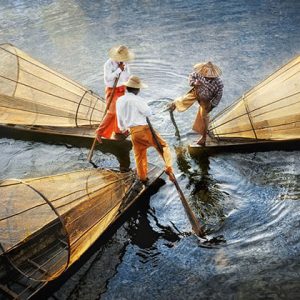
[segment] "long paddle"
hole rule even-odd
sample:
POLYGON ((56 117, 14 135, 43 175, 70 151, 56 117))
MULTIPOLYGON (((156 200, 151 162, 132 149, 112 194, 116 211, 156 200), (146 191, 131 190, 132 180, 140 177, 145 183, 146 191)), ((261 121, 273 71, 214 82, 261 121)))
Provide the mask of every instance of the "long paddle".
MULTIPOLYGON (((171 121, 175 129, 175 136, 179 139, 180 139, 180 135, 179 130, 174 117, 174 109, 169 108, 168 111, 169 109, 170 117, 171 121)), ((194 89, 194 87, 188 91, 187 94, 192 92, 194 89)), ((166 98, 172 100, 173 102, 174 100, 170 98, 166 98)))
POLYGON ((170 109, 169 111, 170 117, 172 123, 175 128, 175 136, 179 139, 180 139, 180 135, 179 130, 174 117, 173 110, 170 109))
MULTIPOLYGON (((115 91, 118 81, 120 77, 121 73, 120 73, 116 79, 115 79, 112 92, 110 96, 109 100, 104 112, 102 119, 103 120, 111 104, 115 91)), ((96 146, 97 138, 95 137, 87 158, 90 163, 93 155, 93 154, 95 146, 96 146)))
MULTIPOLYGON (((172 180, 176 188, 181 200, 187 214, 193 230, 197 236, 198 235, 199 237, 203 237, 205 236, 204 232, 199 223, 195 215, 189 205, 179 185, 173 172, 171 174, 172 180)), ((148 117, 146 117, 147 122, 149 126, 151 133, 157 146, 159 151, 163 158, 163 148, 159 141, 157 136, 148 117)))

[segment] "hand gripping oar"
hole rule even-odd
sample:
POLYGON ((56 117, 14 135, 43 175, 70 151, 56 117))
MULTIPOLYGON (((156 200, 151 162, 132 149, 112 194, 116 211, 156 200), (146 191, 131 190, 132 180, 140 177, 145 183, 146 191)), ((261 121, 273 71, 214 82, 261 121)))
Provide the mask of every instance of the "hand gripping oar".
MULTIPOLYGON (((115 91, 121 72, 116 79, 115 79, 112 92, 108 101, 108 103, 105 109, 102 119, 103 120, 107 112, 108 111, 112 101, 115 91)), ((94 149, 96 145, 97 141, 97 138, 95 137, 87 158, 90 163, 93 155, 94 149)))
MULTIPOLYGON (((204 237, 205 236, 204 232, 199 223, 195 215, 189 205, 179 185, 173 172, 171 174, 172 180, 176 188, 181 200, 187 214, 190 222, 192 226, 192 228, 196 235, 200 237, 204 237)), ((157 136, 148 117, 146 119, 150 129, 151 133, 159 151, 163 158, 163 148, 159 141, 157 136)))

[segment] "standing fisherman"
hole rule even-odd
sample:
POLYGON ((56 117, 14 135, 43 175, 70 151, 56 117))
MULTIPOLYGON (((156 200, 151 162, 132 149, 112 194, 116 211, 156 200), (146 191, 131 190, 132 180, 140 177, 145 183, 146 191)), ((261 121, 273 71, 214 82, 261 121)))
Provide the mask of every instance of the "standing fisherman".
POLYGON ((199 63, 194 66, 194 71, 189 76, 189 83, 193 88, 185 95, 176 99, 171 104, 169 109, 173 110, 177 109, 177 111, 182 112, 186 110, 191 106, 192 106, 197 100, 200 106, 192 129, 196 131, 202 135, 197 144, 205 147, 209 118, 209 112, 218 105, 222 97, 223 91, 223 85, 222 81, 219 77, 222 73, 220 69, 215 65, 210 62, 207 63, 199 63))
POLYGON ((97 130, 96 131, 96 137, 99 143, 103 143, 101 139, 103 137, 110 139, 114 132, 116 138, 117 137, 123 136, 117 124, 116 111, 116 105, 117 99, 121 96, 125 94, 125 86, 122 84, 129 79, 130 73, 129 66, 125 63, 134 60, 134 53, 125 46, 121 45, 111 48, 109 52, 109 58, 104 65, 104 82, 106 87, 105 91, 106 105, 107 112, 97 130))
MULTIPOLYGON (((131 134, 131 139, 133 146, 134 155, 136 164, 138 178, 145 184, 148 180, 147 175, 147 149, 150 147, 155 147, 160 154, 158 146, 152 134, 146 118, 152 114, 150 108, 142 97, 138 96, 140 89, 148 86, 142 83, 139 77, 135 76, 130 76, 129 80, 123 84, 126 86, 127 93, 119 98, 116 105, 118 126, 123 131, 129 129, 131 134)), ((173 181, 172 159, 170 150, 166 142, 162 139, 158 133, 156 133, 156 137, 162 148, 162 155, 165 162, 165 172, 169 175, 169 179, 173 181)))

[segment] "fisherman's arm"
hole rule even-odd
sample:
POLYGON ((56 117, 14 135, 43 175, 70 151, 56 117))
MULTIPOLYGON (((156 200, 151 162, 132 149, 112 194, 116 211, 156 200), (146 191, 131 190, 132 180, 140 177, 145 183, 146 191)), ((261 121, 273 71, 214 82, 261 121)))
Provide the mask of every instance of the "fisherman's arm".
POLYGON ((150 107, 146 102, 146 101, 143 97, 137 96, 136 97, 133 101, 135 106, 139 112, 140 113, 144 116, 147 117, 149 117, 154 114, 153 113, 150 107))
POLYGON ((127 65, 126 63, 123 71, 123 75, 122 75, 125 81, 127 81, 129 79, 130 75, 130 68, 128 64, 127 65))
POLYGON ((122 71, 122 67, 120 65, 115 71, 112 64, 110 63, 112 62, 106 62, 104 66, 104 77, 106 81, 111 81, 115 80, 122 71))
POLYGON ((151 109, 147 103, 145 103, 142 99, 141 101, 137 101, 136 103, 137 107, 141 114, 145 116, 145 117, 149 117, 154 114, 153 113, 151 109))
POLYGON ((193 105, 197 100, 197 96, 195 90, 195 86, 201 84, 198 77, 199 77, 197 73, 194 72, 189 75, 189 85, 194 88, 192 88, 188 93, 183 96, 176 98, 169 106, 170 110, 174 111, 175 109, 179 112, 183 112, 185 111, 193 105))
POLYGON ((119 129, 123 132, 127 130, 127 129, 122 119, 122 111, 120 107, 120 104, 119 106, 117 101, 116 106, 116 112, 117 122, 119 129))

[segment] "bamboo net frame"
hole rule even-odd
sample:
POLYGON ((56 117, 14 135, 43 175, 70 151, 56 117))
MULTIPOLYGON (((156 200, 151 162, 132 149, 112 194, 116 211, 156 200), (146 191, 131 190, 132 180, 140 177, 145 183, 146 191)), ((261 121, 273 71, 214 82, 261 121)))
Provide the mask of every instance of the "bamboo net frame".
POLYGON ((0 44, 0 124, 11 124, 31 126, 79 127, 84 126, 94 127, 98 125, 103 116, 105 105, 104 99, 99 96, 90 90, 72 80, 40 63, 22 51, 10 44, 0 44))
POLYGON ((121 173, 109 170, 92 169, 78 171, 51 176, 22 180, 16 180, 10 179, 0 182, 0 256, 7 258, 11 266, 24 276, 35 281, 48 281, 57 277, 82 255, 118 215, 122 200, 129 191, 134 181, 135 177, 133 172, 121 173))
POLYGON ((215 137, 222 139, 243 138, 255 140, 289 140, 300 139, 300 56, 297 56, 255 87, 246 93, 234 103, 216 116, 210 123, 209 129, 215 137))

